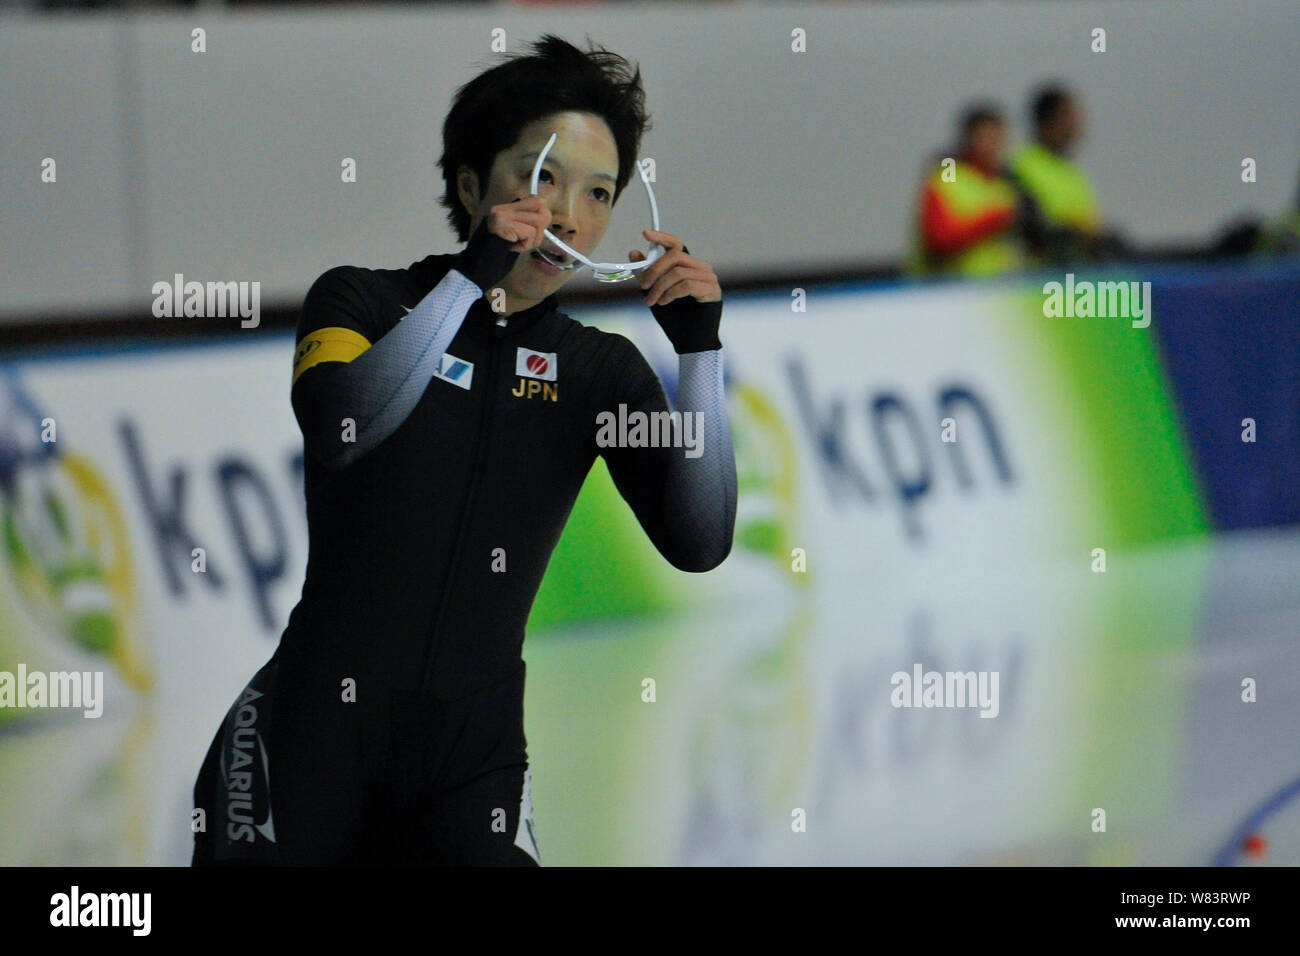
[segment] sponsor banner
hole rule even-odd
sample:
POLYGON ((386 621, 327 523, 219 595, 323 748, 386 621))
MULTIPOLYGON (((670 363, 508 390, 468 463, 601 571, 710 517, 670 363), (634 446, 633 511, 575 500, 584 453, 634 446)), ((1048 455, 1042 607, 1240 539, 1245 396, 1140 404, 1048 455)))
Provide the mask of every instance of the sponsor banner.
MULTIPOLYGON (((1160 287, 1151 327, 1087 318, 1045 319, 1037 290, 992 284, 878 290, 809 290, 806 313, 782 296, 729 297, 723 327, 729 409, 740 487, 735 547, 725 565, 703 576, 675 571, 655 552, 598 460, 556 551, 529 622, 527 723, 536 821, 547 863, 1198 862, 1211 841, 1143 841, 1153 821, 1168 821, 1181 787, 1179 737, 1192 677, 1173 666, 1194 649, 1210 563, 1207 515, 1157 345, 1160 287), (997 698, 995 718, 968 707, 895 705, 895 674, 967 674, 997 698), (1104 809, 1121 840, 1090 840, 1093 810, 1104 809)), ((194 777, 224 717, 271 653, 301 589, 306 557, 302 447, 287 396, 292 336, 251 331, 230 343, 7 362, 0 382, 5 546, 0 556, 0 670, 104 672, 103 717, 85 721, 79 711, 0 710, 0 830, 24 836, 0 846, 0 864, 183 863, 190 859, 194 777)), ((676 355, 643 308, 583 312, 578 319, 633 338, 675 395, 676 355)), ((517 374, 554 382, 558 355, 518 350, 517 374)), ((237 806, 230 819, 270 827, 271 811, 237 806)), ((475 386, 451 361, 441 377, 462 388, 475 386)))

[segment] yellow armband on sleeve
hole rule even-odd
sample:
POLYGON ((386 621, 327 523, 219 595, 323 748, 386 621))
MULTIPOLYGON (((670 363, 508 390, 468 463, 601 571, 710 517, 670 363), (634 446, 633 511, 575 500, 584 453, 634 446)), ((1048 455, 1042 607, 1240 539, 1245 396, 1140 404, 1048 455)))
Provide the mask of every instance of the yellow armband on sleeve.
POLYGON ((292 384, 308 369, 321 362, 333 361, 349 363, 372 345, 364 336, 350 329, 339 327, 327 327, 309 333, 297 344, 294 359, 292 384))

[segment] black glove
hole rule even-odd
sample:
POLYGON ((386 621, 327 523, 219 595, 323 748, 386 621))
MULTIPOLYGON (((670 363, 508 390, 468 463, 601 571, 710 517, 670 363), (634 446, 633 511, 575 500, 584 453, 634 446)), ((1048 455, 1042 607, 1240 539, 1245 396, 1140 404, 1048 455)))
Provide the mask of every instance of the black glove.
POLYGON ((667 336, 677 354, 720 349, 722 345, 718 337, 723 302, 700 302, 689 296, 684 296, 664 305, 651 306, 652 313, 667 336))
MULTIPOLYGON (((656 320, 664 331, 677 354, 720 349, 722 345, 718 337, 722 308, 722 301, 702 303, 689 296, 685 296, 665 305, 650 306, 656 320)), ((689 256, 689 250, 684 244, 681 250, 689 256)))
POLYGON ((454 256, 452 267, 463 274, 485 292, 507 275, 514 266, 519 254, 510 248, 515 244, 487 230, 485 218, 478 226, 464 250, 454 256))

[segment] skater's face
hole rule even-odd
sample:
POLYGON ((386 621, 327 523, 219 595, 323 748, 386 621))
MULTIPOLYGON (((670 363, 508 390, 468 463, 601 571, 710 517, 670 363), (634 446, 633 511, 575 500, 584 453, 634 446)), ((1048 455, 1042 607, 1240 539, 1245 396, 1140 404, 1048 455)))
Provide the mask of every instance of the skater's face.
MULTIPOLYGON (((483 196, 470 206, 478 187, 472 170, 464 169, 470 201, 461 196, 471 214, 471 235, 492 207, 530 195, 531 176, 536 160, 553 132, 559 134, 539 173, 538 195, 546 200, 552 219, 549 231, 567 244, 591 258, 609 226, 619 165, 617 146, 606 122, 594 114, 572 111, 541 118, 525 125, 516 144, 496 155, 483 196)), ((519 255, 515 265, 499 285, 524 308, 557 290, 574 275, 573 269, 555 272, 528 253, 519 255)), ((550 242, 543 242, 542 249, 559 254, 550 242)))

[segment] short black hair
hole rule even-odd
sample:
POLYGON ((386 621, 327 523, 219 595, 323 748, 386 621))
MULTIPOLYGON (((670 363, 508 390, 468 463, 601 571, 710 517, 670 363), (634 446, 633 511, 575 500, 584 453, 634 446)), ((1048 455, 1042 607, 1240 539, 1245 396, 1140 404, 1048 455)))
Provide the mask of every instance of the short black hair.
POLYGON ((485 189, 495 156, 516 143, 525 124, 564 111, 592 112, 606 122, 617 146, 619 166, 612 203, 616 201, 633 174, 642 136, 650 127, 639 65, 634 70, 624 58, 588 41, 587 53, 554 34, 546 34, 531 45, 531 54, 518 53, 475 77, 457 90, 443 126, 443 154, 438 163, 442 170, 446 189, 439 203, 449 210, 447 218, 462 243, 468 240, 471 217, 459 199, 456 182, 457 170, 464 164, 476 172, 481 189, 485 189))
POLYGON ((1036 91, 1031 101, 1030 116, 1034 129, 1039 130, 1051 123, 1057 116, 1064 104, 1071 98, 1072 94, 1064 85, 1057 83, 1042 86, 1036 91))
POLYGON ((976 127, 985 123, 994 123, 1000 125, 1005 125, 1005 117, 1001 108, 996 104, 990 101, 974 103, 965 109, 959 120, 960 137, 963 144, 968 142, 971 134, 976 127))

